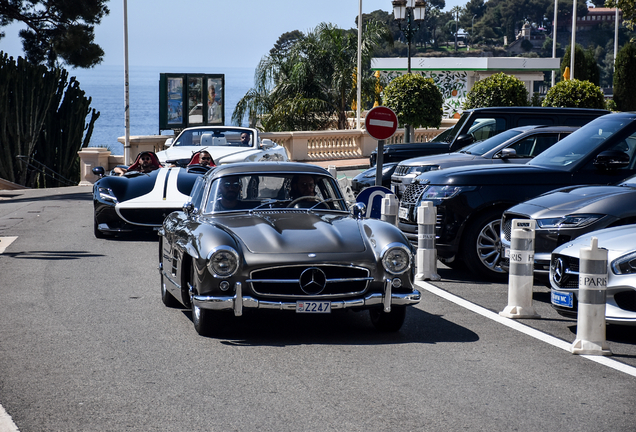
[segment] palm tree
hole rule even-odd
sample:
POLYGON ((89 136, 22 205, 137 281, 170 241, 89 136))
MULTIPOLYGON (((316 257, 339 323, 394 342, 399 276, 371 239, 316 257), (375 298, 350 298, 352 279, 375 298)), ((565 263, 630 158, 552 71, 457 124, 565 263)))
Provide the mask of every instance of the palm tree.
MULTIPOLYGON (((261 60, 255 74, 255 84, 238 103, 232 116, 233 122, 240 125, 247 112, 252 127, 259 121, 261 128, 267 131, 302 130, 320 130, 335 125, 340 129, 348 128, 347 114, 356 95, 355 78, 357 59, 357 32, 343 30, 323 22, 317 28, 305 35, 301 34, 292 42, 281 45, 281 49, 272 51, 261 60)), ((371 19, 364 28, 361 49, 364 64, 369 64, 372 53, 382 40, 393 41, 387 26, 371 19)), ((363 75, 362 85, 363 93, 367 101, 373 101, 376 81, 367 67, 363 75)))

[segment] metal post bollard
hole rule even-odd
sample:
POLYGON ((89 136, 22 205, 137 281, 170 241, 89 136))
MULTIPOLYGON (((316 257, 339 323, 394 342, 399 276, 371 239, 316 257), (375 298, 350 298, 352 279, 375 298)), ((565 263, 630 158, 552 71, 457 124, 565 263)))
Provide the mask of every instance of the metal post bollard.
POLYGON ((381 216, 381 220, 388 222, 394 225, 397 225, 398 201, 394 194, 388 194, 382 199, 381 216))
POLYGON ((510 318, 541 318, 534 309, 532 301, 533 285, 534 255, 534 242, 536 225, 536 221, 532 220, 524 220, 514 219, 512 222, 509 275, 508 305, 498 315, 510 318))
POLYGON ((608 276, 607 263, 608 253, 606 249, 598 248, 598 241, 597 237, 592 237, 591 246, 582 248, 579 253, 580 261, 577 322, 577 336, 571 347, 571 352, 575 354, 594 355, 611 355, 612 353, 606 341, 606 325, 605 320, 606 298, 606 291, 608 276))
POLYGON ((332 177, 337 179, 337 169, 335 165, 329 165, 328 167, 328 171, 329 173, 332 177))
POLYGON ((437 255, 435 245, 435 226, 437 215, 437 210, 431 201, 423 201, 417 209, 418 233, 418 246, 416 259, 417 263, 415 279, 420 281, 423 280, 440 280, 441 278, 437 273, 437 255))

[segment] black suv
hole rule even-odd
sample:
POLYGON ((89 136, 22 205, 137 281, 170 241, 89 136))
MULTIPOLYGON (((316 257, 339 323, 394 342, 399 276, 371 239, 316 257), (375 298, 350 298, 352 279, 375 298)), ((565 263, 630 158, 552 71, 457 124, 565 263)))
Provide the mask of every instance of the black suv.
POLYGON ((400 202, 398 226, 413 243, 417 244, 417 208, 422 201, 431 200, 437 208, 436 237, 436 248, 439 259, 451 267, 463 264, 473 273, 489 276, 505 275, 505 270, 501 267, 502 247, 500 236, 500 223, 503 212, 514 205, 556 188, 581 184, 609 184, 617 182, 636 173, 636 113, 615 113, 600 117, 560 141, 525 165, 509 165, 462 167, 427 172, 419 176, 405 191, 400 202))
MULTIPOLYGON (((609 111, 598 109, 545 107, 489 107, 465 110, 455 126, 446 130, 429 142, 383 145, 383 163, 399 162, 407 159, 429 155, 454 152, 476 141, 482 141, 508 129, 521 126, 536 125, 582 126, 596 118, 609 113, 609 111)), ((377 159, 377 149, 370 154, 370 166, 375 166, 377 159)))

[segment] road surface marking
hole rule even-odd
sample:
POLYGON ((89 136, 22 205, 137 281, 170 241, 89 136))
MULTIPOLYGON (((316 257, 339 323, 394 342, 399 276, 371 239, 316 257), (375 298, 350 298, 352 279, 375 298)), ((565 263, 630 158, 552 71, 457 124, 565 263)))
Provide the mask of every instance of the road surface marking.
MULTIPOLYGON (((436 295, 483 316, 518 331, 554 346, 570 352, 572 344, 560 339, 542 332, 512 319, 503 317, 498 314, 452 294, 433 285, 426 282, 416 281, 416 286, 420 287, 436 295)), ((629 375, 636 377, 636 368, 614 360, 606 356, 584 355, 580 356, 629 375)))

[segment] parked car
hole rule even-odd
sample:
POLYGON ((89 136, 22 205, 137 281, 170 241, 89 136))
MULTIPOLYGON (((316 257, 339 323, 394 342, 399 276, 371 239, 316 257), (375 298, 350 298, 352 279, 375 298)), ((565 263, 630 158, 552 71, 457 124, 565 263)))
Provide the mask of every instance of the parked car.
POLYGON ((578 284, 580 251, 582 247, 590 247, 592 237, 596 237, 598 241, 598 247, 607 249, 608 257, 606 296, 605 322, 624 325, 636 325, 636 224, 610 228, 592 232, 560 246, 553 251, 551 258, 550 274, 551 292, 551 303, 553 307, 560 315, 568 317, 576 317, 578 309, 578 284))
POLYGON ((261 139, 258 130, 249 128, 218 126, 204 126, 202 127, 193 127, 184 129, 176 138, 168 138, 165 144, 166 150, 157 152, 158 157, 162 164, 171 164, 180 160, 188 161, 194 153, 206 149, 211 155, 216 165, 238 162, 271 161, 288 161, 287 151, 283 147, 268 139, 261 139))
POLYGON ((378 330, 397 331, 403 324, 407 306, 420 302, 420 294, 414 287, 413 249, 400 230, 392 224, 374 219, 363 219, 364 205, 355 205, 350 212, 336 181, 325 169, 308 164, 288 163, 231 164, 218 167, 197 180, 190 200, 182 210, 168 215, 160 231, 159 263, 162 299, 167 306, 184 306, 191 309, 195 329, 201 334, 208 333, 223 316, 222 311, 230 311, 239 317, 247 309, 269 309, 302 313, 327 313, 344 309, 369 310, 372 323, 378 330), (315 196, 307 192, 295 199, 294 184, 315 189, 315 196), (233 209, 228 209, 227 200, 234 201, 233 209))
MULTIPOLYGON (((609 111, 596 109, 573 108, 537 107, 488 107, 468 110, 464 111, 455 126, 444 131, 430 142, 420 143, 387 144, 383 145, 383 163, 399 162, 404 160, 427 155, 455 152, 476 141, 482 141, 506 130, 516 127, 530 125, 552 125, 581 126, 596 118, 609 113, 609 111)), ((370 154, 370 166, 375 166, 377 158, 377 149, 370 154)))
POLYGON ((407 188, 400 202, 398 225, 412 242, 417 242, 417 208, 423 200, 431 200, 437 208, 436 245, 438 257, 449 266, 465 264, 473 273, 489 277, 502 276, 506 274, 501 265, 503 251, 500 236, 500 225, 503 212, 514 205, 560 187, 583 184, 611 184, 636 174, 635 161, 636 113, 613 113, 594 120, 557 143, 526 164, 516 165, 497 165, 451 168, 422 174, 407 188))
POLYGON ((504 131, 483 141, 479 141, 469 145, 457 152, 409 159, 400 162, 391 177, 391 189, 399 198, 415 177, 425 172, 457 166, 461 166, 485 164, 526 163, 564 137, 575 131, 579 127, 563 126, 521 126, 504 131))
MULTIPOLYGON (((352 191, 356 194, 360 193, 364 188, 376 185, 375 184, 377 167, 371 167, 353 178, 351 184, 352 191)), ((391 176, 395 170, 398 164, 396 163, 390 163, 382 165, 382 186, 389 188, 391 187, 391 176)))
POLYGON ((206 172, 209 168, 197 165, 188 167, 163 167, 147 173, 142 173, 138 171, 130 171, 122 176, 106 175, 102 167, 93 168, 95 174, 102 176, 93 186, 94 220, 94 234, 98 239, 123 233, 138 232, 144 232, 156 230, 161 226, 166 216, 176 210, 181 209, 188 199, 196 179, 206 172))
MULTIPOLYGON (((589 232, 609 227, 632 224, 636 224, 636 175, 624 181, 612 186, 595 185, 566 187, 540 196, 512 207, 503 213, 501 224, 501 241, 505 251, 510 249, 511 225, 513 219, 535 219, 536 223, 534 247, 534 270, 536 279, 547 283, 550 266, 550 257, 553 250, 559 246, 589 232)), ((501 263, 504 269, 508 269, 508 252, 501 263)), ((636 143, 631 143, 632 148, 636 143)))

